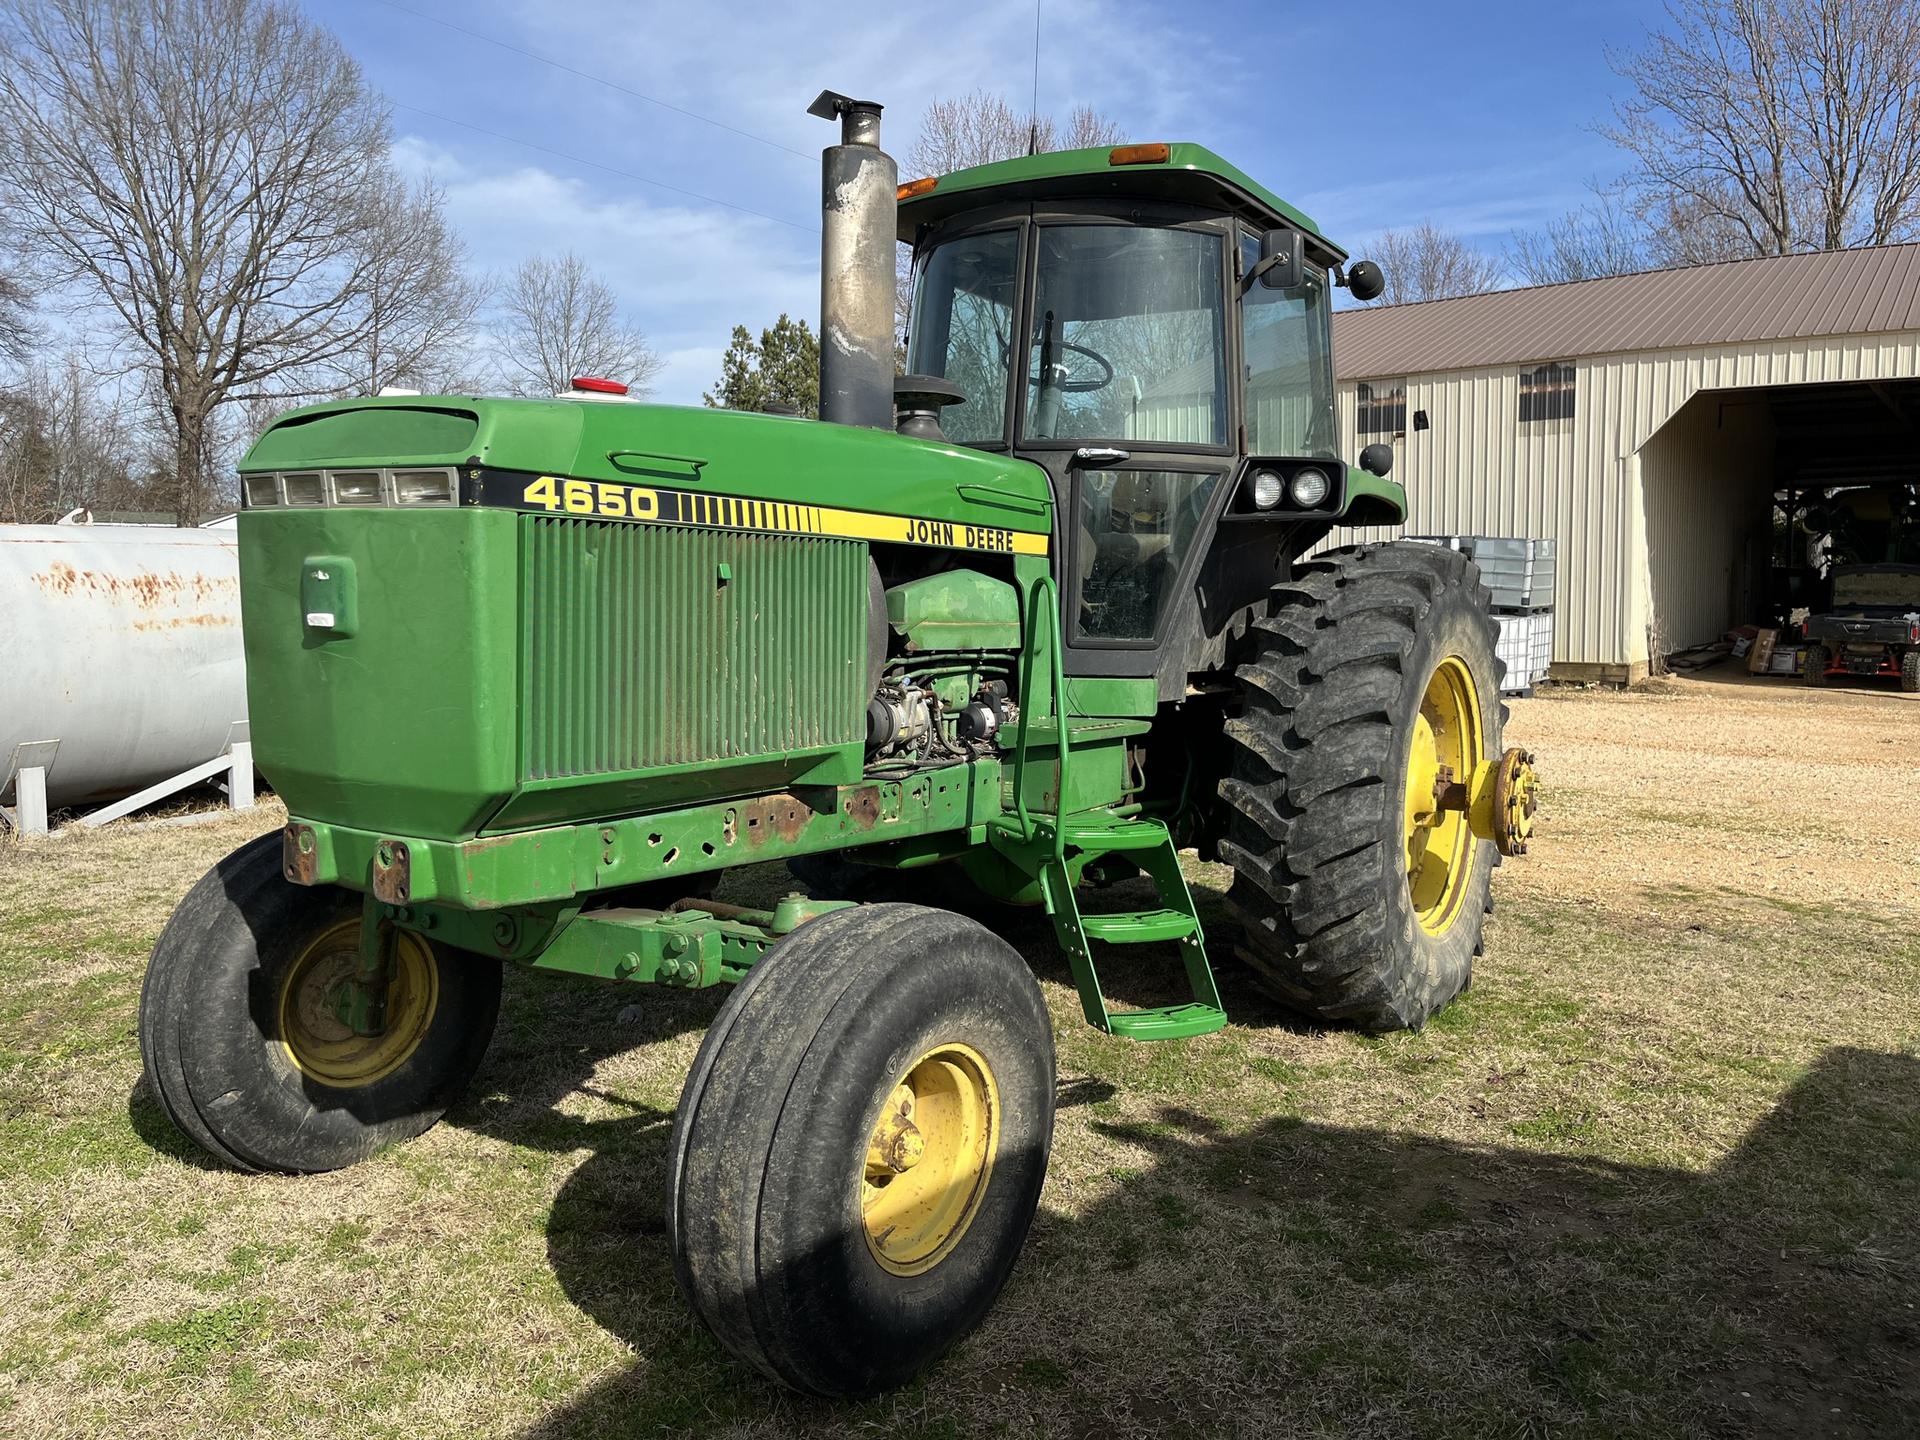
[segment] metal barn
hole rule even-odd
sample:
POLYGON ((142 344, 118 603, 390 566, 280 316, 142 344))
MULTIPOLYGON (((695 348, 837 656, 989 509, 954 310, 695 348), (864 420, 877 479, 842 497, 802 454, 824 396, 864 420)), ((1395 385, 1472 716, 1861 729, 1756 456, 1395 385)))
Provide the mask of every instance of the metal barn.
POLYGON ((1379 440, 1392 444, 1411 505, 1407 533, 1469 533, 1554 538, 1559 548, 1554 676, 1637 681, 1666 654, 1714 640, 1730 627, 1783 607, 1796 496, 1920 481, 1920 244, 1749 260, 1338 313, 1334 319, 1343 453, 1379 440))

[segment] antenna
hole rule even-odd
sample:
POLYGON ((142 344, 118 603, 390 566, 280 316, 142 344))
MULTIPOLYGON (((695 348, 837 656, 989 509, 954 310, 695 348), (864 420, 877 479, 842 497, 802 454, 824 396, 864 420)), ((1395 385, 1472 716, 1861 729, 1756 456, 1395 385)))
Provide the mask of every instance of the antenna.
POLYGON ((1030 115, 1029 156, 1039 154, 1038 101, 1040 54, 1041 12, 1042 0, 1035 0, 1034 54, 1032 100, 1030 115))

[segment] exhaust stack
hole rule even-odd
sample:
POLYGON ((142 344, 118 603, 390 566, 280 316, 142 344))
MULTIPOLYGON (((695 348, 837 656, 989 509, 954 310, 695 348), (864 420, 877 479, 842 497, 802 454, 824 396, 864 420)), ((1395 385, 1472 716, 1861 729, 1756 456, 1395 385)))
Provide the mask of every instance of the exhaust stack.
POLYGON ((833 423, 893 429, 894 311, 897 164, 879 146, 880 104, 823 90, 807 113, 842 123, 841 143, 823 150, 820 357, 820 418, 833 423))

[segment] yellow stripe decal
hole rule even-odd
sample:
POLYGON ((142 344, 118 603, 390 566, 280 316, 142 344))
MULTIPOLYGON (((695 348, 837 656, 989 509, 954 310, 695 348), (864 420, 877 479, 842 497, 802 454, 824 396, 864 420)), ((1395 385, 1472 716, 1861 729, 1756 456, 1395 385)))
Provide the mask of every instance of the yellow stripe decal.
POLYGON ((1037 556, 1049 554, 1049 540, 1045 534, 946 520, 747 499, 608 482, 542 476, 532 479, 500 476, 512 486, 503 495, 489 476, 482 501, 584 518, 829 536, 877 542, 1037 556))

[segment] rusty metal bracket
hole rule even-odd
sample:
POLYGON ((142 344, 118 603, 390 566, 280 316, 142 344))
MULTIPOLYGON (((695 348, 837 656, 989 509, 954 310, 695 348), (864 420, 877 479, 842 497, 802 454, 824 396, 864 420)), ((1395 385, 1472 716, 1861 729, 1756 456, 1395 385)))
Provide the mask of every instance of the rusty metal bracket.
POLYGON ((376 845, 372 869, 372 882, 375 898, 391 905, 405 905, 411 899, 411 857, 408 845, 403 841, 384 839, 376 845))

